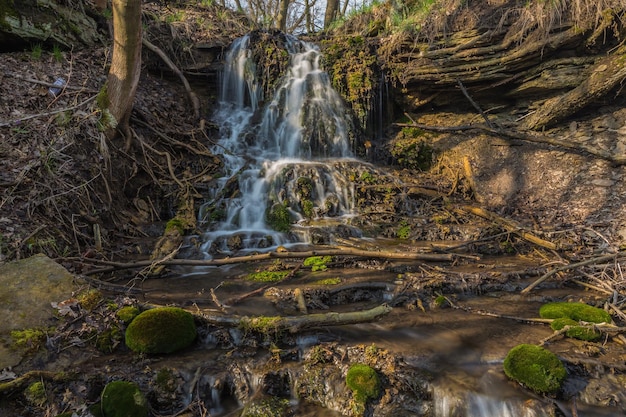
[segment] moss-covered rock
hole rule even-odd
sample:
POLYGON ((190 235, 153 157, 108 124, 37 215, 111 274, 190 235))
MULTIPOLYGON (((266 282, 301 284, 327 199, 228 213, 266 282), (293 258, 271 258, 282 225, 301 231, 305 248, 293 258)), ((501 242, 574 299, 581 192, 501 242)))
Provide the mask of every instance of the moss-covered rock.
POLYGON ((101 409, 103 413, 104 417, 147 417, 148 413, 148 403, 139 388, 135 383, 124 381, 115 381, 106 385, 102 393, 101 409))
POLYGON ((539 346, 527 344, 521 344, 511 349, 505 358, 503 366, 505 374, 510 378, 519 382, 535 392, 542 393, 556 393, 560 388, 567 374, 565 367, 555 354, 539 346))
POLYGON ((126 345, 135 352, 148 353, 170 353, 184 348, 188 346, 195 340, 197 333, 193 317, 190 313, 182 309, 174 307, 163 307, 145 311, 137 316, 130 324, 127 329, 125 337, 126 345))
POLYGON ((610 314, 602 309, 594 307, 584 303, 572 302, 555 302, 542 305, 539 312, 541 317, 549 319, 569 318, 575 321, 583 321, 591 323, 611 323, 612 321, 610 314))
POLYGON ((367 400, 377 398, 380 393, 380 380, 376 371, 368 365, 362 364, 355 364, 350 367, 346 376, 346 384, 353 392, 355 398, 358 402, 365 403, 367 400))
POLYGON ((566 336, 577 339, 587 341, 595 341, 599 340, 602 335, 602 333, 595 329, 591 327, 587 326, 580 326, 578 322, 567 317, 563 317, 554 320, 550 325, 553 330, 557 331, 561 330, 567 326, 571 327, 565 332, 566 336))

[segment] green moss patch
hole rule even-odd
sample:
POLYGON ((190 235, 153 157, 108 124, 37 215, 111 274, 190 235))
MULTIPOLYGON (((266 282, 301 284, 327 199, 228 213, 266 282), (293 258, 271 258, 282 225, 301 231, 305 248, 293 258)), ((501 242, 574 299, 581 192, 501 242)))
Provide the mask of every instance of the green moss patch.
POLYGON ((567 326, 571 327, 565 332, 566 336, 577 339, 587 341, 595 341, 599 340, 602 335, 599 331, 591 327, 587 326, 580 326, 578 322, 569 318, 564 317, 556 319, 550 325, 553 330, 557 331, 561 330, 567 326))
POLYGON ((324 271, 329 267, 327 266, 332 260, 332 256, 313 256, 305 259, 303 265, 307 267, 311 267, 311 271, 324 271))
POLYGON ((120 308, 116 313, 117 318, 118 318, 123 322, 127 324, 131 322, 136 316, 140 314, 140 312, 138 308, 134 306, 127 306, 120 308))
POLYGON ((115 381, 106 385, 102 395, 101 409, 105 417, 148 417, 148 404, 144 396, 137 385, 131 382, 123 381, 115 381))
POLYGON ((266 213, 266 220, 267 224, 275 230, 279 232, 288 232, 291 228, 291 216, 288 205, 285 201, 283 204, 278 203, 273 205, 266 213))
POLYGON ((612 321, 610 314, 602 309, 594 307, 584 303, 572 302, 555 302, 542 305, 539 311, 541 317, 549 319, 569 318, 575 321, 583 321, 593 323, 611 323, 612 321))
POLYGON ((257 271, 259 272, 254 272, 247 275, 245 279, 250 281, 261 282, 278 282, 284 279, 291 271, 257 271))
POLYGON ((247 405, 242 412, 241 417, 281 417, 289 415, 293 415, 289 412, 290 406, 289 400, 285 398, 269 397, 270 398, 265 398, 247 405))
POLYGON ((130 324, 127 328, 125 338, 127 346, 135 352, 148 353, 170 353, 184 348, 188 346, 195 340, 197 333, 193 317, 190 313, 182 309, 174 307, 163 307, 145 311, 137 316, 130 324))
POLYGON ((360 403, 365 403, 367 400, 377 398, 380 394, 380 380, 376 371, 368 365, 362 364, 355 364, 350 367, 346 376, 346 383, 353 392, 355 400, 360 403))
POLYGON ((505 359, 503 365, 505 374, 510 378, 524 385, 528 388, 539 393, 556 393, 560 388, 567 374, 565 367, 555 354, 539 346, 526 344, 521 344, 510 350, 505 359))
POLYGON ((43 407, 47 401, 46 390, 44 384, 40 380, 29 385, 26 389, 24 393, 25 398, 27 399, 28 403, 36 407, 43 407))

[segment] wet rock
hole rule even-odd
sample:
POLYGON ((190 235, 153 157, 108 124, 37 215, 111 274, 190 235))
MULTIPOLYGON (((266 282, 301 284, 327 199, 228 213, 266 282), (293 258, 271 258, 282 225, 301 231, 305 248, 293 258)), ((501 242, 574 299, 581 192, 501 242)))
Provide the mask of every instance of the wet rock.
MULTIPOLYGON (((50 303, 68 299, 76 289, 75 277, 60 265, 44 255, 39 254, 26 259, 0 266, 0 313, 2 317, 0 321, 0 338, 8 342, 10 330, 48 327, 55 324, 54 311, 50 303)), ((19 356, 0 343, 0 368, 16 365, 20 360, 19 356)))
POLYGON ((592 406, 613 407, 617 407, 626 413, 626 392, 623 390, 626 385, 626 375, 620 375, 608 374, 599 379, 591 379, 585 388, 581 393, 579 397, 581 402, 592 406))

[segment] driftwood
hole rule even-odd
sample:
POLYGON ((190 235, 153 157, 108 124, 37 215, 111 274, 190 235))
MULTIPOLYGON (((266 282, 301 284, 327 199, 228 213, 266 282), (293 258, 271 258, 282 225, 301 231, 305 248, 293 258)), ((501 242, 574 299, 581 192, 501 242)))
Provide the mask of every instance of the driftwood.
POLYGON ((461 255, 451 254, 417 253, 405 253, 385 251, 367 251, 355 249, 328 249, 326 250, 317 250, 301 252, 272 252, 229 258, 206 260, 180 259, 172 259, 163 261, 153 260, 148 260, 125 263, 100 260, 87 258, 69 259, 99 265, 107 265, 110 267, 96 269, 84 272, 84 275, 90 275, 115 271, 120 270, 146 267, 156 263, 163 265, 196 266, 217 266, 259 261, 274 259, 305 258, 316 256, 340 256, 374 258, 378 258, 394 260, 439 262, 456 260, 461 255))
POLYGON ((201 312, 196 314, 209 325, 222 326, 239 327, 247 331, 274 332, 286 331, 293 333, 306 329, 351 324, 369 322, 390 312, 393 308, 386 304, 383 304, 371 309, 362 311, 339 313, 335 312, 310 314, 301 316, 289 316, 259 317, 237 316, 232 315, 228 316, 217 315, 201 312))

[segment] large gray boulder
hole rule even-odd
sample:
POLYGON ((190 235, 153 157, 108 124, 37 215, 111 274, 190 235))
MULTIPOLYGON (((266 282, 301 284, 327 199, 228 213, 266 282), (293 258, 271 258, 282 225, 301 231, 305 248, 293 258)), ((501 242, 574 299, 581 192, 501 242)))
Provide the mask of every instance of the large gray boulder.
POLYGON ((19 261, 0 265, 0 330, 0 369, 19 363, 19 354, 10 348, 11 341, 10 334, 11 330, 49 327, 54 326, 56 321, 51 303, 65 300, 71 296, 76 287, 74 276, 63 267, 46 256, 41 254, 19 261))

